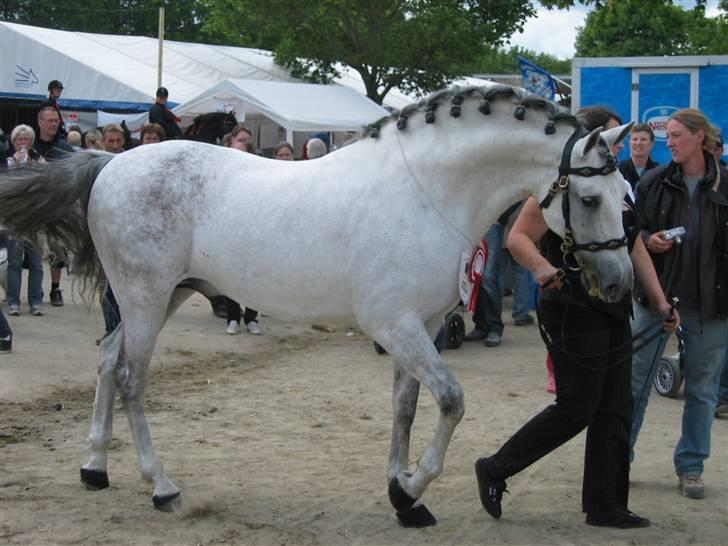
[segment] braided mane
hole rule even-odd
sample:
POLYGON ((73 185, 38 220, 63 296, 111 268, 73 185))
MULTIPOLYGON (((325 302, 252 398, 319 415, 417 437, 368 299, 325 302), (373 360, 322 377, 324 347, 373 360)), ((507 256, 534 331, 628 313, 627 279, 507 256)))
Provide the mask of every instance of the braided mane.
POLYGON ((459 117, 461 113, 461 104, 467 99, 475 99, 480 101, 479 110, 484 115, 490 115, 490 103, 495 100, 506 99, 515 99, 514 106, 514 115, 516 119, 523 120, 528 109, 544 111, 549 121, 544 129, 547 134, 553 134, 555 130, 555 124, 560 122, 567 123, 575 127, 581 125, 576 117, 554 102, 516 88, 504 85, 497 85, 488 87, 474 86, 455 86, 437 91, 423 99, 385 116, 365 127, 360 136, 377 138, 383 124, 394 122, 398 130, 403 130, 407 128, 407 120, 414 115, 424 113, 426 123, 430 124, 435 122, 435 113, 439 106, 450 104, 449 115, 459 117))

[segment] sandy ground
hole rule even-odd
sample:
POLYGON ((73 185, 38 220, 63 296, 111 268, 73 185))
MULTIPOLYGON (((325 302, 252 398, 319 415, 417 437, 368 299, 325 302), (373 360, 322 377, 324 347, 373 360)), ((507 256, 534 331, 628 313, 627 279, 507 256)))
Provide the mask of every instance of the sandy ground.
MULTIPOLYGON (((632 470, 631 508, 653 520, 650 529, 625 531, 586 527, 580 506, 583 433, 510 481, 501 521, 492 520, 480 507, 472 467, 475 459, 496 449, 518 426, 553 400, 545 389, 544 350, 535 328, 507 325, 503 345, 492 350, 473 343, 445 353, 446 360, 465 388, 467 410, 451 444, 443 475, 431 485, 423 499, 439 520, 437 526, 418 531, 398 526, 387 499, 385 473, 389 445, 391 372, 390 359, 375 354, 370 340, 355 331, 320 332, 304 324, 290 324, 262 318, 262 336, 225 336, 223 320, 213 317, 205 300, 197 296, 188 301, 168 324, 158 340, 147 394, 147 413, 155 443, 171 478, 184 489, 185 509, 173 515, 153 511, 150 486, 141 480, 126 420, 118 402, 108 466, 112 487, 100 492, 85 491, 77 475, 86 458, 97 362, 95 342, 103 327, 99 308, 71 302, 70 287, 65 283, 67 304, 62 308, 46 307, 46 317, 12 317, 16 352, 0 356, 0 544, 229 545, 610 544, 726 544, 728 540, 728 420, 717 420, 713 429, 713 455, 705 468, 706 498, 698 502, 679 496, 671 455, 679 432, 682 401, 653 396, 632 470)), ((429 439, 437 416, 431 396, 423 391, 413 432, 413 465, 429 439)))

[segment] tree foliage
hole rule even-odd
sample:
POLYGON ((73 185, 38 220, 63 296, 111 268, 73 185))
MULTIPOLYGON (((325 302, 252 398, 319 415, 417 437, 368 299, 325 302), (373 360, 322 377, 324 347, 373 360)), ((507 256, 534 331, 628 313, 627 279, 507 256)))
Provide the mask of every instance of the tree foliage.
POLYGON ((540 53, 517 46, 508 49, 500 48, 493 48, 485 50, 474 66, 472 73, 483 74, 515 74, 519 73, 520 69, 517 57, 521 56, 543 68, 553 74, 569 74, 571 71, 571 59, 559 59, 552 55, 544 53, 540 53))
MULTIPOLYGON (((423 92, 444 86, 454 78, 471 72, 488 50, 502 45, 514 32, 522 30, 526 19, 536 14, 534 2, 526 0, 284 0, 208 0, 210 15, 204 29, 210 36, 223 37, 227 43, 261 47, 273 50, 279 63, 292 70, 293 74, 313 81, 327 82, 338 75, 342 65, 349 66, 361 75, 369 98, 379 103, 390 89, 396 86, 408 92, 423 92)), ((541 4, 557 9, 575 4, 570 0, 541 0, 541 4)))
MULTIPOLYGON (((584 27, 579 29, 575 43, 576 55, 581 57, 691 55, 728 54, 728 19, 724 16, 710 18, 705 16, 705 0, 697 2, 694 8, 687 10, 667 0, 622 0, 609 2, 599 6, 587 16, 584 27)), ((721 7, 725 10, 728 6, 728 2, 723 0, 721 7)))
POLYGON ((203 2, 192 0, 64 0, 60 2, 53 0, 0 0, 0 20, 55 29, 96 33, 155 36, 158 32, 158 14, 160 6, 165 5, 165 38, 170 40, 191 41, 199 40, 202 25, 207 18, 207 5, 203 2))

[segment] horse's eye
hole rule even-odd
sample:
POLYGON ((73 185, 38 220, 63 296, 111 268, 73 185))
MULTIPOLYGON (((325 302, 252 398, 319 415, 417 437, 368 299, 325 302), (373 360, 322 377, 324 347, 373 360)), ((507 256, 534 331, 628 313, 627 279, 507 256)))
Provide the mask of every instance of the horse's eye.
POLYGON ((581 200, 583 205, 588 208, 595 208, 599 206, 600 201, 598 197, 582 197, 581 200))

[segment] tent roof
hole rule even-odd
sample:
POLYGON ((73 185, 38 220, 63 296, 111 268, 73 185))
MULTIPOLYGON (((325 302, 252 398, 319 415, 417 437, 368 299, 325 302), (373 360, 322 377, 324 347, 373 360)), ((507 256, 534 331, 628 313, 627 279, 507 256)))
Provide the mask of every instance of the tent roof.
MULTIPOLYGON (((0 96, 11 96, 24 98, 38 98, 47 96, 46 85, 52 79, 61 80, 65 86, 61 106, 95 108, 99 109, 122 108, 145 110, 154 102, 157 85, 157 61, 158 41, 154 38, 139 36, 122 36, 63 31, 10 23, 0 22, 0 48, 4 52, 0 61, 0 96)), ((300 81, 290 76, 285 69, 275 64, 271 53, 254 49, 165 41, 163 52, 163 84, 170 89, 170 103, 178 104, 196 96, 219 81, 228 78, 239 78, 280 81, 300 81)))
POLYGON ((321 85, 302 83, 276 82, 239 79, 230 79, 222 81, 176 108, 175 112, 181 116, 198 114, 225 109, 234 109, 236 114, 247 113, 260 113, 271 119, 281 126, 294 131, 339 131, 356 130, 388 114, 386 110, 350 88, 339 85, 321 85))
MULTIPOLYGON (((55 30, 0 21, 0 96, 39 99, 47 97, 46 84, 53 79, 61 80, 65 87, 60 103, 65 108, 121 109, 146 111, 154 101, 157 84, 157 39, 148 37, 95 34, 55 30)), ((206 90, 225 80, 231 79, 301 82, 275 63, 271 52, 247 48, 164 41, 162 83, 170 90, 170 106, 181 104, 199 96, 206 90)), ((345 69, 337 82, 364 94, 364 85, 356 71, 345 69)), ((399 109, 413 100, 393 90, 386 96, 385 103, 399 109)))

